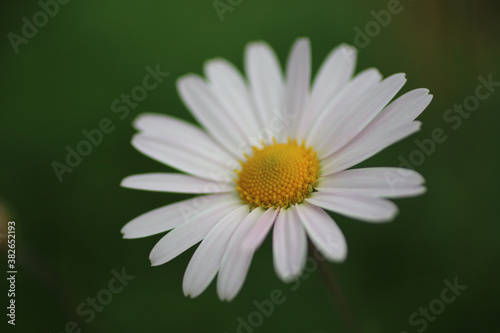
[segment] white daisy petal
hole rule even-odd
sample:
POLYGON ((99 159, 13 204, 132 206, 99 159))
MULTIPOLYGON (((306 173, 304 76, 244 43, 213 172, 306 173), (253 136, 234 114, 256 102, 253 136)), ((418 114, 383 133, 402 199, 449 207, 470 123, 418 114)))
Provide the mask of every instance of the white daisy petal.
POLYGON ((183 223, 178 226, 163 237, 155 246, 151 251, 150 258, 152 266, 160 265, 169 261, 202 240, 219 221, 233 210, 241 206, 241 202, 233 200, 226 200, 223 202, 216 202, 213 200, 205 203, 199 207, 194 207, 198 213, 183 223))
POLYGON ((386 199, 366 196, 358 194, 346 193, 341 190, 336 191, 332 190, 324 191, 313 193, 310 198, 306 199, 307 202, 320 207, 349 217, 369 222, 386 222, 392 220, 398 212, 397 206, 392 202, 386 199))
POLYGON ((255 251, 244 250, 241 244, 245 237, 255 225, 265 212, 262 208, 256 208, 252 210, 238 227, 234 233, 225 251, 219 273, 217 284, 217 291, 220 299, 229 301, 233 299, 239 291, 246 277, 254 252, 255 251))
MULTIPOLYGON (((251 102, 249 91, 244 80, 239 72, 232 64, 225 60, 221 59, 213 59, 205 63, 205 74, 220 102, 225 108, 239 118, 239 123, 243 125, 246 137, 254 137, 257 135, 259 128, 258 120, 251 102)), ((256 138, 253 141, 259 142, 256 138)))
MULTIPOLYGON (((382 77, 378 70, 371 68, 360 73, 345 85, 339 93, 327 103, 325 107, 317 111, 316 116, 312 123, 307 136, 307 143, 317 148, 326 135, 331 132, 333 124, 337 123, 342 116, 356 104, 359 100, 367 91, 378 83, 379 83, 382 77)), ((320 156, 325 155, 320 152, 320 156)))
POLYGON ((327 105, 341 90, 348 82, 352 76, 355 68, 356 60, 356 48, 342 44, 336 48, 329 54, 324 62, 321 66, 315 78, 311 91, 311 102, 310 106, 315 115, 327 105))
POLYGON ((430 103, 433 97, 433 96, 429 94, 429 89, 415 89, 403 95, 391 103, 378 115, 373 120, 366 128, 366 130, 377 131, 381 133, 406 124, 410 123, 417 118, 430 103), (373 126, 377 129, 372 129, 373 126))
POLYGON ((344 236, 340 229, 332 218, 321 208, 305 202, 303 205, 297 205, 297 213, 304 226, 311 241, 314 245, 326 259, 333 261, 344 261, 347 255, 347 244, 344 236))
POLYGON ((413 120, 427 107, 432 99, 432 95, 429 95, 427 89, 416 89, 405 94, 390 104, 350 142, 335 154, 325 159, 324 176, 350 167, 359 163, 398 141, 418 131, 420 127, 420 123, 413 120))
POLYGON ((412 170, 399 168, 365 168, 361 169, 354 169, 342 171, 327 177, 321 178, 317 187, 318 191, 333 191, 338 190, 347 193, 359 194, 369 196, 378 196, 390 198, 397 198, 417 195, 425 192, 425 187, 421 186, 424 182, 424 178, 418 173, 412 170))
MULTIPOLYGON (((417 131, 420 126, 418 122, 412 122, 428 105, 432 99, 432 95, 429 95, 427 89, 416 89, 405 94, 390 104, 352 140, 346 146, 330 157, 326 158, 327 162, 335 160, 340 156, 346 154, 354 158, 353 152, 356 152, 358 158, 341 168, 347 168, 354 165, 371 156, 390 145, 417 131), (382 149, 372 150, 368 156, 364 156, 359 150, 360 147, 368 148, 373 146, 374 142, 376 146, 383 147, 382 149)), ((338 171, 339 167, 334 170, 338 171)))
POLYGON ((123 227, 124 238, 137 238, 171 230, 154 247, 150 255, 151 265, 156 266, 167 262, 201 241, 190 261, 183 278, 183 290, 186 296, 196 297, 205 290, 218 273, 216 291, 221 300, 233 300, 245 281, 254 254, 273 226, 273 263, 278 276, 286 282, 298 277, 305 266, 307 254, 307 236, 327 260, 344 261, 347 254, 346 241, 338 226, 325 210, 369 222, 382 222, 392 220, 398 211, 394 203, 386 199, 418 195, 425 191, 424 178, 415 171, 398 168, 373 168, 346 170, 419 129, 421 124, 415 120, 433 99, 427 89, 414 89, 391 102, 406 81, 402 73, 383 79, 377 69, 368 69, 353 77, 357 55, 354 47, 340 45, 330 53, 321 66, 311 87, 311 58, 310 43, 307 38, 299 38, 292 46, 286 67, 286 80, 276 56, 271 48, 264 42, 249 43, 245 51, 244 64, 248 82, 230 62, 219 58, 206 61, 204 68, 205 78, 192 74, 179 78, 177 86, 180 97, 204 129, 173 117, 151 114, 140 115, 133 123, 139 132, 132 140, 132 145, 144 154, 184 173, 155 173, 132 175, 122 180, 122 187, 153 191, 208 194, 153 210, 136 218, 123 227))
POLYGON ((207 130, 216 141, 237 157, 242 154, 240 147, 246 145, 247 140, 242 122, 237 118, 235 113, 228 110, 222 105, 217 97, 212 90, 203 79, 196 75, 190 74, 178 79, 177 83, 178 91, 184 102, 196 118, 207 130))
POLYGON ((234 191, 234 185, 230 183, 218 182, 210 181, 192 176, 174 173, 150 173, 148 174, 141 174, 129 176, 122 180, 121 185, 123 187, 144 190, 166 192, 189 193, 214 193, 234 191))
POLYGON ((266 210, 266 211, 253 228, 248 234, 245 238, 242 243, 242 247, 246 250, 255 250, 261 245, 268 233, 270 229, 273 225, 276 218, 278 216, 279 210, 274 208, 270 208, 266 210))
POLYGON ((193 198, 182 201, 152 210, 137 217, 129 222, 122 228, 123 238, 139 238, 149 236, 170 230, 180 225, 197 213, 196 208, 207 201, 215 206, 223 204, 228 201, 237 202, 237 197, 233 194, 214 194, 205 196, 193 198))
POLYGON ((273 260, 276 273, 284 282, 288 282, 298 277, 302 272, 305 265, 307 254, 307 243, 306 234, 297 213, 297 205, 286 209, 282 209, 276 220, 273 232, 273 260))
POLYGON ((234 161, 236 159, 230 155, 204 131, 199 127, 185 121, 170 116, 150 113, 146 113, 138 116, 134 121, 134 127, 149 137, 157 137, 167 144, 175 146, 177 143, 181 142, 187 145, 197 146, 202 151, 204 151, 222 162, 234 161))
POLYGON ((322 152, 323 156, 329 156, 339 149, 352 139, 365 128, 376 115, 388 104, 401 88, 406 81, 404 74, 396 74, 387 78, 370 89, 351 110, 348 111, 332 126, 330 134, 325 137, 318 146, 318 151, 322 152))
POLYGON ((417 132, 421 126, 421 122, 415 121, 409 124, 404 125, 383 133, 379 133, 376 131, 368 131, 364 132, 359 135, 340 150, 328 158, 324 160, 324 164, 321 168, 323 176, 327 176, 346 169, 355 165, 371 157, 382 150, 408 136, 417 132))
POLYGON ((183 289, 185 296, 196 297, 206 289, 215 276, 220 266, 224 252, 235 230, 248 214, 248 207, 244 206, 240 206, 220 220, 207 235, 198 247, 190 261, 185 272, 183 282, 183 289))
POLYGON ((261 131, 270 127, 273 114, 282 112, 284 93, 284 81, 282 71, 278 60, 273 50, 267 43, 261 42, 248 43, 245 53, 245 69, 250 86, 250 92, 255 105, 256 115, 259 121, 261 131))
POLYGON ((310 44, 308 38, 301 38, 296 41, 292 47, 287 65, 286 88, 286 103, 285 107, 288 113, 294 117, 291 121, 287 134, 284 130, 281 136, 277 136, 282 140, 289 136, 300 139, 303 135, 303 130, 309 125, 307 119, 310 114, 308 113, 309 97, 309 91, 311 71, 311 65, 310 44))
POLYGON ((204 179, 231 182, 234 177, 234 170, 237 166, 236 162, 226 164, 216 156, 199 146, 178 140, 175 144, 171 144, 165 141, 161 138, 139 133, 134 136, 132 140, 132 145, 142 153, 149 157, 179 170, 204 179))

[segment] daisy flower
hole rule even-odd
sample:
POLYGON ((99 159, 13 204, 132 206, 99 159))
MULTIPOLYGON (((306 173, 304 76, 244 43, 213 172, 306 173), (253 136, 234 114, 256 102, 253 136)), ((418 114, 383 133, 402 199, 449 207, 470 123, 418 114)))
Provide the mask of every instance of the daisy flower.
POLYGON ((412 170, 383 167, 349 169, 392 144, 418 131, 421 123, 414 120, 428 105, 432 98, 427 89, 412 90, 391 102, 406 81, 404 74, 396 74, 384 79, 377 69, 371 68, 354 75, 356 52, 352 46, 340 45, 329 54, 311 84, 311 57, 309 39, 301 38, 296 41, 291 50, 284 75, 276 55, 268 44, 261 42, 249 43, 244 58, 246 78, 230 63, 222 58, 206 61, 204 68, 205 78, 192 74, 178 78, 177 85, 180 96, 202 128, 170 116, 155 114, 142 114, 135 120, 134 126, 140 132, 133 137, 132 145, 142 153, 183 173, 152 173, 129 176, 122 181, 122 186, 142 190, 200 194, 195 197, 150 211, 134 219, 123 227, 124 238, 139 238, 169 231, 153 248, 149 258, 153 266, 164 264, 196 244, 200 243, 188 265, 183 280, 183 290, 186 296, 195 297, 202 293, 217 275, 217 295, 223 300, 232 300, 242 287, 254 253, 268 234, 272 231, 273 262, 277 275, 286 283, 300 276, 306 262, 308 238, 326 259, 339 263, 346 258, 347 246, 343 234, 333 219, 325 210, 368 222, 392 221, 397 212, 397 205, 387 199, 419 195, 425 191, 423 176, 412 170))

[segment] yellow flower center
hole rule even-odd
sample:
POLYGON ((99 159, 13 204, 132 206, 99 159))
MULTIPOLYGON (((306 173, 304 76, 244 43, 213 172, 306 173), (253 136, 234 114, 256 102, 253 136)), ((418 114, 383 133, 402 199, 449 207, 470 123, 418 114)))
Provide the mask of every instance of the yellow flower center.
POLYGON ((263 148, 253 147, 253 155, 249 158, 245 153, 246 161, 240 161, 242 167, 241 171, 236 171, 240 179, 235 179, 240 196, 243 201, 255 207, 260 206, 264 208, 275 207, 281 207, 285 208, 303 201, 313 190, 319 176, 319 163, 316 152, 310 147, 306 149, 305 142, 298 146, 296 140, 292 142, 289 138, 288 143, 274 143, 263 148))

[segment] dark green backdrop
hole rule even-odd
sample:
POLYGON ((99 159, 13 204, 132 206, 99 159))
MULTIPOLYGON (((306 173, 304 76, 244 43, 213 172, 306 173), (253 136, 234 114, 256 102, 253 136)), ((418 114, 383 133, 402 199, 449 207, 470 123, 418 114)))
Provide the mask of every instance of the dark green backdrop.
MULTIPOLYGON (((235 300, 229 304, 218 301, 213 284, 201 297, 192 300, 183 296, 181 288, 183 274, 193 248, 166 265, 150 268, 148 254, 160 236, 136 240, 121 240, 120 228, 131 219, 148 210, 188 197, 183 195, 144 192, 119 188, 120 180, 129 174, 169 170, 131 148, 132 118, 142 112, 160 112, 192 120, 176 93, 175 78, 189 72, 201 73, 203 62, 210 57, 223 56, 242 68, 243 49, 248 41, 259 39, 268 40, 284 63, 293 40, 307 35, 312 41, 314 71, 332 48, 343 42, 360 47, 358 70, 374 66, 385 76, 398 72, 407 72, 408 82, 402 91, 423 87, 429 88, 436 98, 420 118, 424 126, 419 133, 379 154, 363 165, 396 166, 418 148, 414 140, 426 140, 437 127, 443 130, 447 138, 415 168, 427 179, 428 192, 421 197, 396 201, 401 211, 394 222, 377 226, 334 215, 348 239, 349 255, 345 264, 331 264, 339 279, 361 332, 416 332, 424 325, 411 326, 409 317, 441 296, 445 279, 469 286, 428 325, 426 332, 493 332, 498 314, 498 235, 499 162, 498 137, 500 88, 481 101, 466 118, 442 119, 449 107, 472 101, 481 76, 500 82, 499 9, 496 1, 430 0, 402 0, 397 14, 374 25, 375 15, 394 1, 294 1, 234 0, 221 21, 211 1, 121 1, 75 0, 59 5, 58 12, 39 28, 37 34, 14 48, 9 38, 22 34, 23 16, 30 21, 41 8, 37 1, 2 1, 0 19, 1 33, 0 116, 0 219, 3 230, 8 219, 16 221, 17 243, 16 326, 7 328, 20 332, 63 332, 68 322, 74 321, 83 332, 237 332, 238 316, 247 319, 256 309, 255 301, 265 301, 273 290, 280 289, 286 299, 253 332, 345 332, 342 318, 314 268, 294 292, 277 278, 272 267, 271 244, 268 238, 256 255, 245 285, 235 300), (67 145, 74 148, 84 137, 81 131, 95 129, 103 118, 110 118, 115 127, 88 156, 59 182, 51 166, 54 161, 64 163, 67 145), (111 102, 141 83, 147 66, 156 67, 171 74, 122 120, 111 109, 111 102), (106 289, 114 271, 136 276, 88 323, 75 311, 80 303, 106 289), (372 37, 358 37, 367 26, 372 37)), ((6 271, 5 239, 2 239, 1 270, 6 271)), ((6 295, 8 286, 3 280, 1 294, 6 295)), ((2 309, 2 326, 8 321, 2 309)), ((5 295, 0 308, 8 305, 5 295)))

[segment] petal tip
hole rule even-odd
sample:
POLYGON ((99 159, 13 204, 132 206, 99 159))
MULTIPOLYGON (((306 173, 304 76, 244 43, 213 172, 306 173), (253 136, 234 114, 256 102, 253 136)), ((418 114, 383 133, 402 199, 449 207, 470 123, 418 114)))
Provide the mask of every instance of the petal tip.
POLYGON ((120 182, 120 187, 129 188, 128 183, 129 185, 129 178, 131 177, 127 177, 123 179, 120 182))

